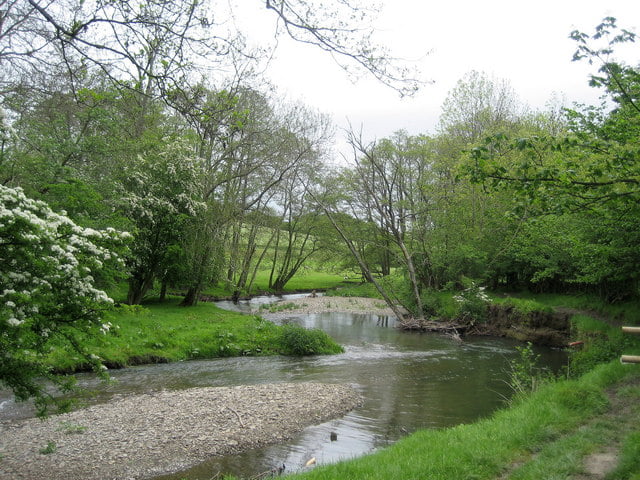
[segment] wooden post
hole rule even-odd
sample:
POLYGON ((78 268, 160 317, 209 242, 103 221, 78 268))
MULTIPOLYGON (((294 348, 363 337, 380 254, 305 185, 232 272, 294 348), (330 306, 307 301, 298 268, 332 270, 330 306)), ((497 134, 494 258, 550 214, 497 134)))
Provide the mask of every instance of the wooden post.
MULTIPOLYGON (((621 363, 629 363, 640 364, 640 355, 622 355, 620 359, 621 363)), ((622 329, 623 333, 640 334, 640 327, 623 326, 622 329)))
POLYGON ((636 355, 622 355, 620 361, 621 359, 621 363, 631 363, 640 364, 640 356, 636 355))

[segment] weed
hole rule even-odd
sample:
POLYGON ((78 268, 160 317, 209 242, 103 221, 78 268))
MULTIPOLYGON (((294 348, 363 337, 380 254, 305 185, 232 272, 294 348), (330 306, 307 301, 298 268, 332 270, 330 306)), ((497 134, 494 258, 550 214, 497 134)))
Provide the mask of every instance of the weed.
POLYGON ((546 369, 539 366, 540 355, 534 353, 532 345, 529 341, 525 346, 515 348, 519 355, 516 359, 511 361, 509 367, 509 378, 508 383, 514 393, 513 399, 521 399, 531 393, 535 392, 542 384, 547 383, 553 379, 553 374, 546 369))
POLYGON ((57 431, 63 431, 67 434, 82 434, 87 430, 87 426, 78 425, 71 422, 62 422, 59 427, 57 431))
POLYGON ((269 313, 274 313, 291 310, 295 309, 298 306, 292 302, 286 303, 277 303, 269 305, 263 305, 259 308, 262 310, 268 310, 269 313))
POLYGON ((57 447, 54 441, 49 441, 46 447, 41 448, 39 451, 40 454, 46 455, 55 453, 57 451, 57 447))
POLYGON ((476 282, 470 280, 467 283, 468 286, 461 292, 453 297, 458 304, 458 311, 456 316, 463 321, 472 325, 478 322, 484 322, 487 318, 487 306, 490 300, 483 287, 479 286, 476 282))

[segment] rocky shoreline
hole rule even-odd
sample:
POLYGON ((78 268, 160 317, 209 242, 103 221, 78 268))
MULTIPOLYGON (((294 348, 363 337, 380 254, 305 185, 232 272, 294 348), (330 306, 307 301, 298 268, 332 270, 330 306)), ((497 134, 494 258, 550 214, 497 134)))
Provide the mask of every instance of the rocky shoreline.
POLYGON ((272 314, 283 315, 290 313, 293 314, 314 314, 328 312, 344 312, 381 315, 395 316, 394 312, 387 305, 384 300, 365 297, 352 297, 314 296, 311 294, 308 296, 292 299, 276 303, 269 308, 254 312, 267 317, 272 314))
POLYGON ((129 396, 44 420, 30 419, 0 425, 0 478, 14 479, 71 480, 142 479, 186 469, 213 456, 231 454, 257 447, 283 442, 307 426, 344 415, 360 403, 362 399, 352 386, 314 383, 284 383, 233 387, 199 388, 177 391, 163 391, 129 396))

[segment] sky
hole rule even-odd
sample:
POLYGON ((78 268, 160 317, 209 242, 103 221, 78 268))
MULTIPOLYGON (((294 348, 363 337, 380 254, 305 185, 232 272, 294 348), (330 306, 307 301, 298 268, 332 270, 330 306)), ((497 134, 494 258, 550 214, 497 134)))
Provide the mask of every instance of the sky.
MULTIPOLYGON (((442 104, 448 93, 465 74, 473 70, 480 71, 497 80, 508 80, 520 100, 534 109, 541 109, 555 97, 568 106, 576 102, 595 104, 598 100, 599 91, 588 86, 588 75, 598 69, 583 62, 571 62, 576 45, 569 37, 570 32, 577 29, 590 34, 606 15, 617 18, 619 26, 640 34, 640 0, 541 0, 525 2, 521 0, 382 0, 382 10, 376 22, 376 40, 387 47, 392 53, 421 69, 421 79, 434 83, 424 85, 415 97, 401 99, 397 93, 372 78, 364 77, 355 83, 337 66, 329 55, 310 46, 281 40, 276 55, 265 73, 283 94, 331 116, 338 127, 337 142, 344 136, 339 132, 350 125, 362 130, 364 137, 371 140, 390 136, 393 132, 403 129, 411 134, 435 133, 442 104)), ((620 57, 629 63, 640 64, 640 41, 619 50, 620 57)), ((265 29, 270 19, 264 17, 265 29)))

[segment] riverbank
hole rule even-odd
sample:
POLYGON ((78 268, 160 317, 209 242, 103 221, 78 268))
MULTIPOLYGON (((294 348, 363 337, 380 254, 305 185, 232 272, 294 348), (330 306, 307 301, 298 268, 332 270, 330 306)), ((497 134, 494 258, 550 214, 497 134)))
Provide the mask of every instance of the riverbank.
POLYGON ((255 312, 259 314, 289 313, 302 314, 313 314, 329 312, 342 312, 394 316, 394 313, 383 300, 374 298, 360 297, 315 296, 311 292, 308 296, 287 300, 266 306, 255 312))
MULTIPOLYGON (((163 302, 150 302, 142 306, 120 305, 109 312, 104 321, 109 328, 108 332, 87 337, 84 344, 89 352, 99 357, 110 370, 135 365, 238 356, 299 355, 296 345, 291 345, 287 329, 256 316, 221 309, 212 303, 202 302, 195 306, 186 308, 179 305, 180 298, 170 298, 163 302)), ((90 368, 86 360, 79 355, 68 345, 62 344, 47 356, 47 361, 53 370, 60 373, 76 373, 90 368)), ((317 349, 306 354, 332 354, 342 352, 341 348, 323 332, 304 332, 313 338, 317 349)))
POLYGON ((380 480, 411 480, 416 479, 445 480, 466 478, 536 480, 543 478, 559 478, 571 480, 635 480, 640 478, 640 371, 615 361, 598 367, 578 380, 562 380, 542 384, 536 392, 517 401, 509 408, 497 412, 489 418, 473 423, 450 428, 421 430, 376 453, 336 464, 320 466, 312 471, 291 477, 296 480, 359 479, 380 480))
POLYGON ((43 420, 32 419, 0 425, 0 478, 22 479, 75 480, 141 479, 185 469, 213 456, 231 454, 261 446, 283 442, 307 426, 344 415, 360 403, 360 396, 351 386, 314 383, 286 383, 264 385, 191 389, 179 391, 163 391, 124 397, 106 404, 93 406, 43 420))

